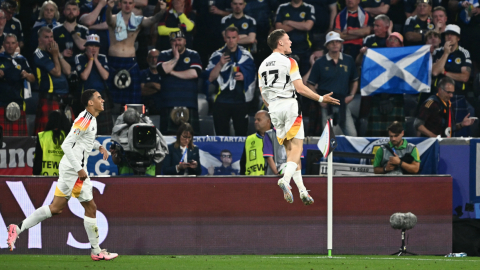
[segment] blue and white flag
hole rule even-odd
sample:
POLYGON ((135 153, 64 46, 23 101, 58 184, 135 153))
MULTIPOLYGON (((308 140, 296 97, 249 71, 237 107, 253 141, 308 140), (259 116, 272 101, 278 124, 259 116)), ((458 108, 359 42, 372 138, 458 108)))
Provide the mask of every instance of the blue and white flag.
POLYGON ((368 96, 382 93, 397 94, 417 94, 420 92, 430 92, 432 65, 432 58, 430 52, 430 45, 425 45, 421 46, 415 46, 388 48, 368 49, 363 60, 361 82, 361 92, 362 96, 368 96))

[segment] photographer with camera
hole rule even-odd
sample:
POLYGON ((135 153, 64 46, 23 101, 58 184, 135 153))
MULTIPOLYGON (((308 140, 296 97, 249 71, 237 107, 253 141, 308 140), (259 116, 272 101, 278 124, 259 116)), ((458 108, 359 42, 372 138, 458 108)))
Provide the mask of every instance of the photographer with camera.
POLYGON ((156 165, 160 163, 168 153, 168 150, 166 142, 159 130, 155 128, 151 120, 146 116, 142 115, 135 109, 131 106, 127 104, 127 110, 117 118, 112 134, 112 143, 110 150, 114 164, 118 166, 119 175, 143 175, 156 176, 156 165))
POLYGON ((193 144, 194 131, 191 125, 187 123, 183 123, 178 130, 175 143, 168 145, 168 153, 163 164, 163 175, 200 175, 202 171, 200 161, 199 148, 193 144))
POLYGON ((418 174, 420 167, 420 155, 416 146, 411 143, 408 143, 406 139, 403 139, 404 131, 402 123, 395 121, 388 127, 388 131, 390 140, 387 144, 381 145, 379 149, 376 151, 373 165, 375 174, 389 174, 393 175, 412 174, 418 174))
POLYGON ((246 136, 248 127, 248 103, 253 100, 256 80, 256 67, 252 55, 243 47, 238 45, 239 37, 239 30, 235 27, 229 27, 225 29, 225 39, 226 45, 213 53, 210 58, 206 71, 209 72, 209 81, 217 86, 220 90, 215 98, 215 102, 213 106, 213 114, 215 131, 217 136, 228 136, 230 129, 230 119, 233 118, 233 124, 236 136, 246 136))

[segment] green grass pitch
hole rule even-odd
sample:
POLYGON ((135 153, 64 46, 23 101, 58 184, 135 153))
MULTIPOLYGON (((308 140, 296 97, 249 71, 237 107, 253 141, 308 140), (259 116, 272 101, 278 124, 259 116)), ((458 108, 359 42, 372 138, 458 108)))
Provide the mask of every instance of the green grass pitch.
POLYGON ((248 269, 303 269, 307 270, 330 269, 359 269, 366 270, 377 269, 381 270, 414 269, 428 270, 455 269, 479 269, 480 261, 479 257, 447 258, 440 256, 407 256, 403 257, 389 256, 341 255, 330 258, 323 255, 217 255, 211 256, 207 255, 199 256, 167 255, 152 255, 136 256, 128 255, 120 256, 112 261, 93 262, 88 255, 83 256, 71 255, 18 255, 2 254, 0 258, 0 269, 12 270, 21 269, 128 269, 248 269))

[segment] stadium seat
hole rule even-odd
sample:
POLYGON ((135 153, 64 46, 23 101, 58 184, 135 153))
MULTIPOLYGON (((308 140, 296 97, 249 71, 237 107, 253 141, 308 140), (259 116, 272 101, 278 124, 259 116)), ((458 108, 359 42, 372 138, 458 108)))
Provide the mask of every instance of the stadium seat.
POLYGON ((198 112, 200 117, 200 115, 204 116, 208 115, 209 106, 208 103, 207 98, 205 94, 198 94, 198 112))
POLYGON ((215 136, 215 132, 213 120, 213 116, 207 115, 203 116, 201 115, 199 116, 200 132, 199 136, 215 136))

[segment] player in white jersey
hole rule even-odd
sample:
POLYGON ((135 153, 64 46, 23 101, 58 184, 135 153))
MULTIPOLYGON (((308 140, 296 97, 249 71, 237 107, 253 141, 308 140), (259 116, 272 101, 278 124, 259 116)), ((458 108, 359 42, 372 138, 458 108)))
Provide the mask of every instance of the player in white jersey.
POLYGON ((283 191, 285 200, 290 203, 293 203, 293 196, 291 190, 290 181, 292 176, 299 190, 301 199, 305 205, 313 204, 314 200, 308 193, 303 183, 300 160, 303 149, 303 144, 304 134, 302 116, 296 97, 297 93, 315 101, 339 105, 339 101, 331 97, 332 93, 322 96, 317 94, 303 84, 296 61, 285 54, 291 54, 291 42, 288 35, 283 29, 277 29, 271 33, 268 37, 267 43, 274 52, 263 61, 259 68, 258 76, 260 89, 263 100, 268 108, 272 122, 276 129, 277 138, 279 143, 285 146, 287 157, 287 164, 284 170, 284 176, 277 183, 283 191))
POLYGON ((119 255, 115 253, 110 253, 99 248, 99 238, 96 217, 96 205, 93 199, 92 189, 92 185, 86 169, 87 160, 90 152, 94 149, 99 150, 105 161, 108 157, 108 151, 95 140, 97 129, 96 118, 104 109, 103 105, 104 101, 99 93, 94 90, 85 90, 80 100, 86 109, 76 118, 72 128, 61 146, 65 154, 62 159, 59 166, 59 177, 53 200, 51 204, 40 207, 18 225, 12 224, 8 226, 8 235, 7 244, 12 252, 15 242, 19 234, 43 221, 51 216, 60 214, 67 204, 71 197, 77 198, 85 209, 84 225, 91 245, 91 258, 94 260, 112 260, 119 255))

